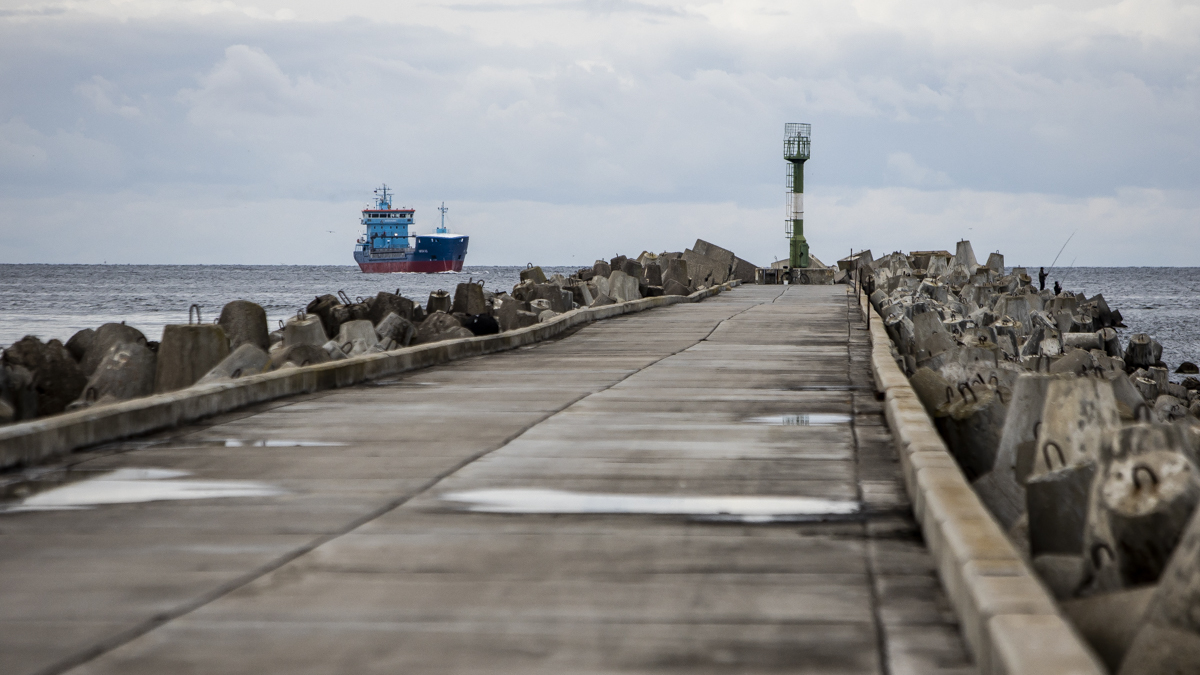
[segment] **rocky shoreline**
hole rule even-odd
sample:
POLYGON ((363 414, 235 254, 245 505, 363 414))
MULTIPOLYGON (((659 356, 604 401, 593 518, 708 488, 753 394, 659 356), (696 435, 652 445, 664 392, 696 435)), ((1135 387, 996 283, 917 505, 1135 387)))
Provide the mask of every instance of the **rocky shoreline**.
MULTIPOLYGON (((1179 384, 1170 381, 1161 346, 1145 333, 1134 333, 1123 343, 1115 328, 1124 328, 1120 311, 1109 307, 1103 296, 1040 289, 1024 268, 1007 269, 999 252, 980 266, 968 241, 961 241, 954 251, 895 252, 874 261, 868 251, 850 260, 891 338, 893 354, 972 487, 1110 670, 1121 674, 1194 672, 1200 661, 1200 625, 1193 616, 1200 599, 1200 382, 1191 376, 1179 384)), ((1175 372, 1186 375, 1197 372, 1193 363, 1180 363, 1175 372)))

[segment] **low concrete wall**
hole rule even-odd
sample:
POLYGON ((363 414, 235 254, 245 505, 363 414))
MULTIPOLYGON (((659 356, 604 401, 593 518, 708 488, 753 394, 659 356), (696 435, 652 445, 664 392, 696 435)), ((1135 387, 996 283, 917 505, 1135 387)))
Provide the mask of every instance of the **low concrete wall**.
POLYGON ((960 620, 963 633, 982 675, 1099 675, 1107 671, 1061 613, 1054 600, 969 485, 892 354, 891 341, 878 314, 871 309, 864 294, 860 308, 868 316, 872 346, 872 366, 877 389, 885 394, 887 420, 898 446, 906 487, 946 593, 960 620))
POLYGON ((184 390, 85 409, 0 428, 0 469, 46 461, 86 447, 161 430, 254 404, 289 396, 352 385, 464 358, 509 350, 549 339, 581 324, 683 302, 696 302, 741 284, 735 281, 685 296, 663 296, 568 312, 544 323, 494 335, 450 340, 304 367, 287 369, 230 381, 193 386, 184 390))

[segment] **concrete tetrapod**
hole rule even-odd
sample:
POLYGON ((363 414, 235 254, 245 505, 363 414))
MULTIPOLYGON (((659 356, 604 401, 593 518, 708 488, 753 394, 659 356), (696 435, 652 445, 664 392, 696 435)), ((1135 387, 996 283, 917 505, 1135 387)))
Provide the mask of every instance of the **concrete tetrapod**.
POLYGON ((1122 663, 1119 675, 1177 675, 1196 673, 1200 658, 1200 550, 1200 510, 1192 516, 1180 542, 1170 560, 1151 599, 1141 626, 1122 663))
POLYGON ((124 400, 146 396, 154 393, 156 366, 156 354, 143 344, 126 342, 113 345, 106 356, 100 363, 89 379, 78 401, 72 404, 72 408, 84 407, 95 404, 124 400))
POLYGON ((545 284, 547 279, 541 267, 539 266, 531 266, 520 271, 519 276, 520 281, 531 281, 535 284, 545 284))
POLYGON ((309 344, 296 344, 276 350, 270 354, 270 361, 269 370, 276 370, 290 364, 300 367, 325 363, 333 359, 323 347, 309 344))
POLYGON ((333 312, 334 308, 338 307, 341 303, 337 296, 330 294, 326 294, 321 296, 316 296, 313 301, 309 302, 305 309, 304 314, 310 314, 319 318, 327 337, 331 337, 337 333, 338 324, 334 317, 333 312))
POLYGON ((1149 604, 1155 591, 1153 585, 1080 598, 1065 599, 1060 605, 1063 611, 1104 662, 1110 672, 1117 672, 1129 648, 1141 627, 1149 604))
POLYGON ((1162 346, 1145 333, 1137 333, 1130 338, 1124 354, 1124 360, 1128 369, 1133 370, 1140 368, 1151 368, 1161 360, 1162 346))
POLYGON ((426 308, 427 315, 431 315, 437 312, 450 313, 452 309, 452 302, 448 293, 443 290, 435 290, 430 293, 427 303, 426 308))
POLYGON ((1010 529, 1026 510, 1024 485, 1030 471, 1049 384, 1054 377, 1046 374, 1024 373, 1016 379, 992 469, 973 484, 981 499, 1006 530, 1010 529))
POLYGON ((377 295, 371 304, 369 318, 377 326, 391 314, 395 314, 404 319, 411 322, 413 320, 414 302, 400 295, 381 291, 377 295))
POLYGON ((622 271, 614 271, 610 276, 608 280, 609 284, 609 295, 618 302, 626 302, 640 299, 641 295, 638 289, 637 279, 628 275, 622 271))
POLYGON ((930 311, 916 314, 912 318, 914 335, 913 346, 913 353, 918 364, 921 365, 930 358, 942 353, 957 344, 946 329, 938 313, 930 311))
POLYGON ((154 393, 167 392, 185 388, 193 384, 229 355, 229 342, 221 326, 214 324, 193 324, 189 325, 165 325, 157 357, 154 393))
POLYGON ((95 337, 96 331, 90 328, 86 328, 76 332, 66 343, 65 346, 73 358, 78 362, 82 360, 95 337))
POLYGON ((461 283, 457 285, 451 310, 454 313, 462 313, 470 315, 485 313, 488 309, 482 285, 478 283, 461 283))
POLYGON ((106 356, 113 345, 124 342, 146 345, 147 341, 144 335, 139 330, 121 323, 106 323, 97 328, 80 363, 85 376, 89 376, 93 373, 100 362, 106 356))
POLYGON ((674 258, 667 261, 667 265, 662 271, 662 282, 665 290, 667 285, 670 281, 674 281, 686 289, 691 286, 687 262, 681 258, 674 258))
POLYGON ((508 331, 521 327, 518 321, 517 312, 523 310, 527 310, 528 303, 520 301, 510 296, 503 296, 499 301, 496 311, 496 315, 501 331, 508 331))
POLYGON ((375 330, 381 341, 391 340, 399 347, 406 347, 410 345, 416 333, 416 327, 407 319, 395 313, 390 313, 376 325, 375 330))
POLYGON ((24 368, 31 374, 33 387, 36 394, 36 412, 39 417, 60 412, 80 396, 88 380, 83 371, 60 341, 54 339, 44 343, 34 336, 26 336, 3 351, 3 362, 8 365, 24 368))
POLYGON ((265 310, 258 304, 244 300, 234 300, 223 307, 217 323, 222 327, 229 340, 230 349, 236 351, 242 344, 252 344, 265 352, 270 346, 267 323, 267 316, 265 310))
POLYGON ((474 337, 472 333, 468 330, 454 317, 440 310, 429 315, 419 326, 412 344, 421 344, 465 337, 474 337))
POLYGON ((1194 451, 1186 432, 1181 426, 1162 424, 1137 424, 1114 431, 1107 437, 1100 461, 1101 469, 1092 488, 1084 550, 1085 591, 1090 593, 1111 591, 1156 582, 1160 577, 1200 501, 1200 475, 1194 462, 1194 451))
POLYGON ((200 379, 197 384, 228 379, 236 379, 265 372, 270 361, 270 357, 266 351, 249 342, 242 344, 200 379))
POLYGON ((336 342, 345 349, 346 345, 362 341, 367 348, 374 346, 379 340, 374 327, 369 320, 355 320, 344 323, 340 326, 336 342))
POLYGON ((958 388, 959 398, 944 409, 945 415, 934 418, 938 428, 955 458, 969 481, 992 470, 1007 410, 1004 396, 1007 392, 980 384, 961 383, 958 388))
POLYGON ((286 347, 298 345, 306 345, 319 346, 324 344, 329 338, 326 333, 325 326, 317 315, 299 315, 288 319, 284 327, 282 344, 286 347))
POLYGON ((605 294, 601 293, 595 298, 590 306, 593 308, 616 304, 617 301, 605 294))
POLYGON ((1031 555, 1052 554, 1081 555, 1092 481, 1101 446, 1108 431, 1119 428, 1120 422, 1111 386, 1106 380, 1088 377, 1070 377, 1051 380, 1048 386, 1030 476, 1025 485, 1031 555))

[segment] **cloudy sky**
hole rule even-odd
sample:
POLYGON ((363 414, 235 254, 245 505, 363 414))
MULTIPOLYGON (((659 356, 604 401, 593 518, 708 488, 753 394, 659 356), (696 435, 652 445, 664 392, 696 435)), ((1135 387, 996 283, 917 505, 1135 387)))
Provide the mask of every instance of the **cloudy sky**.
POLYGON ((395 190, 398 204, 416 207, 420 232, 431 229, 445 200, 452 229, 472 235, 468 264, 588 264, 599 256, 688 247, 697 236, 710 239, 761 265, 785 254, 782 131, 787 121, 812 123, 812 157, 806 168, 806 229, 815 254, 829 261, 850 251, 947 248, 968 237, 978 253, 1001 249, 1011 264, 1048 264, 1068 236, 1078 231, 1060 262, 1081 265, 1200 265, 1200 4, 1165 0, 1040 2, 952 0, 679 1, 671 0, 412 0, 406 1, 0 0, 0 262, 219 263, 349 263, 360 210, 383 181, 395 190))

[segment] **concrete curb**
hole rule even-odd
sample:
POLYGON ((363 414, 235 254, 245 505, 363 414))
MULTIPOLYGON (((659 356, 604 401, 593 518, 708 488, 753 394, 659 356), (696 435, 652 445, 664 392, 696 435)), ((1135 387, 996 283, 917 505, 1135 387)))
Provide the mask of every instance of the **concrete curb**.
POLYGON ((254 404, 303 393, 348 386, 464 358, 510 350, 552 338, 576 326, 621 315, 686 302, 697 302, 741 284, 737 280, 686 296, 659 296, 594 308, 577 309, 540 324, 495 335, 450 340, 305 367, 293 368, 229 381, 190 387, 179 391, 90 408, 0 428, 0 469, 42 462, 90 446, 157 431, 254 404))
POLYGON ((959 617, 966 642, 973 653, 981 675, 1098 675, 1108 672, 1061 613, 1054 600, 973 491, 891 353, 891 341, 878 314, 871 309, 864 294, 860 305, 869 322, 872 351, 871 361, 877 389, 885 395, 885 414, 899 451, 906 488, 949 599, 959 617))

